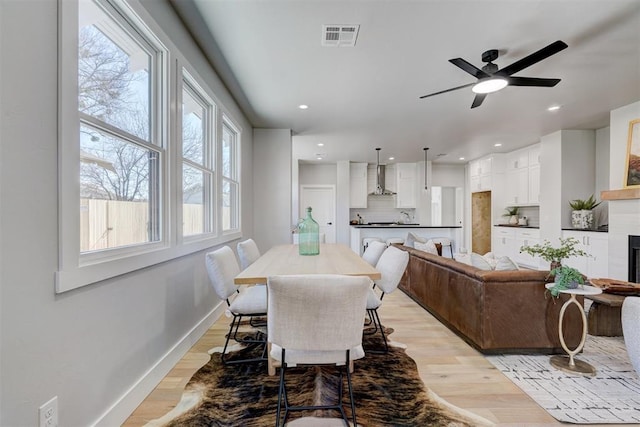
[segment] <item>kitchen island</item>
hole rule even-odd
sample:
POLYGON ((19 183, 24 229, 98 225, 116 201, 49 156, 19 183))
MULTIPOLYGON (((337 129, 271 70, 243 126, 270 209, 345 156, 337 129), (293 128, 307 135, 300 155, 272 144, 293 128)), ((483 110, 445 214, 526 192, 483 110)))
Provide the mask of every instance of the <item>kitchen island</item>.
POLYGON ((376 237, 380 239, 384 242, 388 239, 393 238, 405 239, 409 231, 417 236, 425 238, 447 238, 451 240, 452 244, 452 250, 455 251, 459 248, 462 241, 462 226, 432 226, 416 224, 380 223, 369 224, 351 225, 350 236, 350 245, 352 250, 362 256, 364 249, 362 241, 366 238, 372 237, 376 237))

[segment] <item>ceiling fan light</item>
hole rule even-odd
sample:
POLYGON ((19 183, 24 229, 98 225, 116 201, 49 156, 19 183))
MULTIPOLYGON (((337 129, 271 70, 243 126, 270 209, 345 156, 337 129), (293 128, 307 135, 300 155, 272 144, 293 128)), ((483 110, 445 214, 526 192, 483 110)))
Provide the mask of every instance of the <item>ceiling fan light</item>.
POLYGON ((485 94, 495 92, 502 89, 508 85, 508 81, 503 78, 488 78, 490 79, 483 80, 476 84, 472 88, 472 92, 480 94, 485 94))

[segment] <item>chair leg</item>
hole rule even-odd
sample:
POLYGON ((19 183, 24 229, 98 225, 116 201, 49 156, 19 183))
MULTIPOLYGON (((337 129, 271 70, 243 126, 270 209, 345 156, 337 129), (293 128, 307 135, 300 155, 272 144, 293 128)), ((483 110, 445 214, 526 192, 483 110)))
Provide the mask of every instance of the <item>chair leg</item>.
MULTIPOLYGON (((267 341, 266 337, 263 339, 250 339, 244 340, 238 339, 237 333, 243 316, 241 315, 234 315, 226 339, 221 357, 222 363, 226 365, 246 363, 266 361, 266 351, 267 341), (230 361, 225 357, 229 342, 232 337, 236 342, 246 344, 261 344, 264 346, 261 357, 249 359, 234 360, 230 361)), ((258 336, 260 336, 261 332, 257 332, 258 336)))
POLYGON ((353 427, 357 427, 356 415, 355 404, 353 393, 351 378, 351 373, 349 368, 350 362, 350 350, 347 350, 346 364, 345 367, 347 374, 347 379, 349 395, 352 414, 353 427))
MULTIPOLYGON (((280 377, 278 393, 277 413, 276 416, 276 427, 280 426, 281 409, 281 405, 282 399, 284 392, 284 386, 286 365, 285 360, 285 349, 282 349, 281 357, 281 361, 280 377)), ((286 403, 286 397, 285 399, 285 405, 286 403)), ((282 425, 284 426, 284 421, 282 425)))
POLYGON ((372 334, 378 331, 379 328, 384 344, 384 350, 367 350, 368 352, 378 354, 388 353, 388 344, 385 333, 378 314, 376 309, 372 309, 367 311, 374 324, 374 330, 372 334))
POLYGON ((281 358, 280 378, 278 392, 278 399, 276 417, 276 427, 285 426, 289 411, 306 411, 322 409, 327 410, 335 410, 339 411, 346 426, 349 427, 349 420, 345 411, 343 401, 344 376, 342 368, 346 369, 349 396, 353 422, 353 426, 357 426, 354 397, 352 385, 351 374, 349 367, 350 363, 350 351, 346 350, 346 363, 344 367, 335 366, 339 371, 338 394, 338 402, 334 405, 306 406, 290 406, 287 395, 285 374, 287 369, 285 349, 282 349, 281 358), (284 416, 282 416, 282 407, 284 403, 284 416), (282 417, 282 423, 279 422, 282 417))

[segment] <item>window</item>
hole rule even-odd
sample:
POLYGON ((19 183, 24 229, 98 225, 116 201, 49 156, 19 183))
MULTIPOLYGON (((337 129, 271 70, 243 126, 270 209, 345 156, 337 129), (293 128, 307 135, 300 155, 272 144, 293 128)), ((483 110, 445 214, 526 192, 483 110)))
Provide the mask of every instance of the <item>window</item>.
POLYGON ((160 191, 162 180, 160 164, 163 151, 155 128, 159 123, 153 113, 150 102, 161 98, 152 84, 158 77, 156 63, 159 55, 152 45, 133 30, 127 23, 108 14, 106 9, 91 1, 81 1, 79 5, 78 60, 78 109, 80 120, 79 138, 80 148, 80 253, 160 241, 161 237, 160 229, 160 191))
POLYGON ((222 226, 223 232, 235 230, 239 229, 239 193, 238 170, 238 133, 227 120, 224 120, 222 127, 222 226))
POLYGON ((214 232, 215 212, 212 205, 214 198, 214 190, 215 139, 213 133, 215 126, 213 126, 215 109, 212 101, 207 100, 203 90, 198 87, 186 71, 183 71, 182 110, 182 156, 183 160, 182 177, 182 225, 183 236, 188 236, 214 232))
MULTIPOLYGON (((60 185, 59 210, 60 260, 55 282, 56 292, 60 293, 182 256, 240 237, 239 207, 240 203, 239 157, 241 129, 231 118, 201 75, 196 72, 181 52, 137 0, 65 0, 59 2, 59 117, 59 175, 60 185)), ((213 70, 205 70, 204 76, 210 76, 213 70)))

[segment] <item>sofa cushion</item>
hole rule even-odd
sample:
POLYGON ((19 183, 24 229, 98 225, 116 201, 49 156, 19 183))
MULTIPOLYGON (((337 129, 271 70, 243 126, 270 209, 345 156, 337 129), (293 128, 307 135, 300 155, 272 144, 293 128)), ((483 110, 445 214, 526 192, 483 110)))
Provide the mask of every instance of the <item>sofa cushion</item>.
POLYGON ((483 256, 479 254, 475 253, 471 253, 471 265, 482 270, 493 270, 493 268, 489 261, 483 256))
POLYGON ((415 249, 419 250, 436 255, 439 255, 436 245, 432 240, 428 240, 428 241, 424 243, 417 241, 415 241, 414 246, 415 249))
POLYGON ((403 245, 406 246, 413 248, 415 247, 415 242, 427 243, 426 242, 427 240, 421 237, 417 236, 411 232, 408 232, 403 245))
POLYGON ((502 256, 497 259, 496 262, 495 270, 497 271, 514 270, 519 270, 517 263, 515 263, 512 259, 507 256, 502 256))

